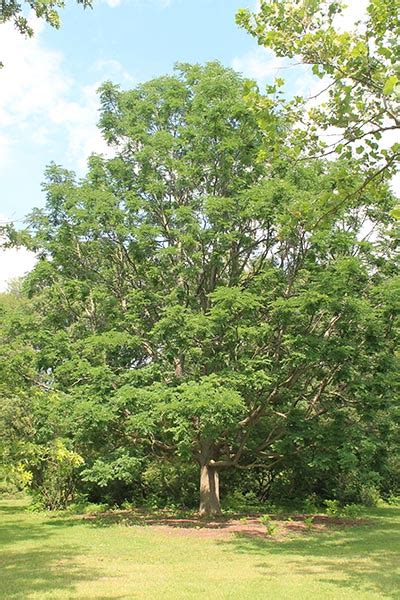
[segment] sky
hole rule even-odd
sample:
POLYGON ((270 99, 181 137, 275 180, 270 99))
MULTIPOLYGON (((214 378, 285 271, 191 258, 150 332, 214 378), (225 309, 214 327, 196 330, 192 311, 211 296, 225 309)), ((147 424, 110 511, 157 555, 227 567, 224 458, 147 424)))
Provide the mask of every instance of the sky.
MULTIPOLYGON (((254 8, 256 0, 95 0, 93 9, 85 10, 71 1, 61 13, 62 27, 58 30, 31 18, 35 36, 27 40, 9 24, 0 24, 0 60, 6 65, 0 71, 0 224, 11 220, 22 226, 24 217, 35 207, 42 207, 46 201, 41 189, 45 167, 52 161, 71 169, 81 175, 85 173, 87 157, 93 152, 106 152, 106 147, 96 126, 98 119, 98 100, 96 90, 103 81, 110 80, 126 88, 172 71, 176 62, 204 62, 215 59, 263 82, 276 75, 279 62, 267 51, 258 48, 256 42, 235 24, 235 12, 242 7, 254 8)), ((20 276, 32 267, 35 258, 24 250, 0 250, 0 291, 6 290, 8 279, 20 276)))
MULTIPOLYGON (((96 126, 99 116, 97 90, 102 81, 110 80, 127 89, 151 78, 170 73, 176 62, 204 62, 216 59, 257 80, 261 86, 282 73, 282 59, 275 58, 271 52, 259 47, 253 38, 235 24, 235 14, 240 7, 255 8, 257 0, 94 0, 93 9, 84 9, 71 0, 61 13, 62 25, 59 31, 40 21, 30 19, 36 35, 29 39, 22 36, 9 23, 0 25, 0 60, 6 65, 0 71, 0 224, 12 221, 23 227, 23 219, 33 208, 44 206, 45 197, 41 189, 45 168, 51 161, 73 170, 79 175, 85 175, 87 157, 93 152, 107 153, 107 149, 96 126)), ((34 256, 23 250, 0 250, 0 291, 5 291, 9 280, 22 275, 34 265, 34 256)), ((313 84, 312 78, 301 66, 283 70, 290 92, 303 93, 313 84)))
POLYGON ((137 83, 171 72, 176 61, 203 62, 215 59, 262 79, 272 74, 276 60, 264 50, 258 49, 255 41, 235 25, 235 14, 238 8, 255 3, 241 0, 95 0, 93 9, 85 10, 71 1, 62 13, 62 28, 56 31, 42 22, 33 22, 36 36, 26 40, 9 24, 0 26, 0 58, 6 66, 0 72, 0 168, 1 188, 0 213, 13 220, 20 220, 35 206, 42 206, 45 200, 40 187, 46 165, 52 160, 83 175, 88 155, 93 151, 102 152, 105 146, 97 129, 98 109, 97 89, 103 81, 109 79, 125 88, 134 87, 137 83))

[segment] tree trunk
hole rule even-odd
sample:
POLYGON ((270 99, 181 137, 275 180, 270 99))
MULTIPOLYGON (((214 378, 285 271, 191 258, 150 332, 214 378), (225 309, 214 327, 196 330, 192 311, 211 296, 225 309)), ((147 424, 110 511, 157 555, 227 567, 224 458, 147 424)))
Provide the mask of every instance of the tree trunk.
POLYGON ((206 464, 201 465, 200 478, 200 505, 199 512, 201 516, 207 516, 220 515, 221 513, 219 494, 219 475, 217 469, 206 464))

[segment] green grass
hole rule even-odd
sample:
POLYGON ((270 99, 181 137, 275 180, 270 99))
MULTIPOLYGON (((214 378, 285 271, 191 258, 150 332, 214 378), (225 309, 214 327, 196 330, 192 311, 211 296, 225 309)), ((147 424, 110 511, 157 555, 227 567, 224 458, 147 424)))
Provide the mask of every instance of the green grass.
POLYGON ((26 501, 13 499, 0 501, 0 598, 9 600, 20 599, 109 599, 188 600, 192 599, 257 600, 361 600, 399 598, 400 508, 381 507, 371 512, 372 521, 367 525, 332 530, 327 533, 308 532, 283 540, 254 538, 237 535, 226 539, 178 536, 146 526, 105 525, 103 521, 84 521, 78 518, 26 512, 26 501))

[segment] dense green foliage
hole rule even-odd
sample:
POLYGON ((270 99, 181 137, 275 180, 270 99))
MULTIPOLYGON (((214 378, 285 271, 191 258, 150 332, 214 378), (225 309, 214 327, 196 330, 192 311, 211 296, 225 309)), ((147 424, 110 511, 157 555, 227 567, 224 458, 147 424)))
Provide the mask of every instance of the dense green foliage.
POLYGON ((337 497, 344 502, 369 501, 379 494, 397 493, 399 466, 395 461, 398 408, 398 358, 400 278, 395 226, 389 216, 394 200, 386 184, 374 181, 357 195, 351 193, 364 178, 359 164, 348 157, 334 162, 315 161, 309 166, 261 159, 266 134, 255 113, 248 108, 248 93, 258 94, 255 85, 215 62, 204 66, 180 65, 175 75, 151 81, 125 93, 108 82, 101 90, 102 112, 100 124, 106 140, 115 148, 115 158, 91 157, 87 176, 82 180, 54 164, 46 171, 46 208, 32 212, 26 232, 8 231, 11 243, 23 243, 38 253, 40 259, 19 293, 2 297, 3 322, 1 330, 5 375, 2 385, 3 456, 31 485, 47 507, 57 508, 72 499, 76 489, 96 500, 196 504, 199 466, 203 512, 218 512, 218 473, 226 495, 248 494, 257 500, 337 497))

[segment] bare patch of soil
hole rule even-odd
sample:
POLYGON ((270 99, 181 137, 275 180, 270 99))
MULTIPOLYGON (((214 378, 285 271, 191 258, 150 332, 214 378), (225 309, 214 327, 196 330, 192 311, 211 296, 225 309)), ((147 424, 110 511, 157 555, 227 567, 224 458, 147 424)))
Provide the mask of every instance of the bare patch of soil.
POLYGON ((192 516, 183 518, 171 516, 157 515, 120 510, 104 513, 100 515, 88 515, 82 518, 92 521, 95 525, 102 526, 117 524, 128 526, 149 526, 163 534, 170 536, 186 536, 204 538, 223 538, 234 534, 278 541, 292 534, 302 534, 323 532, 338 528, 346 528, 368 524, 371 520, 361 519, 351 519, 330 517, 325 515, 315 515, 311 526, 305 521, 306 515, 295 515, 285 520, 271 516, 271 521, 276 527, 274 534, 269 536, 266 532, 266 528, 260 521, 260 516, 246 516, 239 518, 221 518, 213 520, 192 516))

